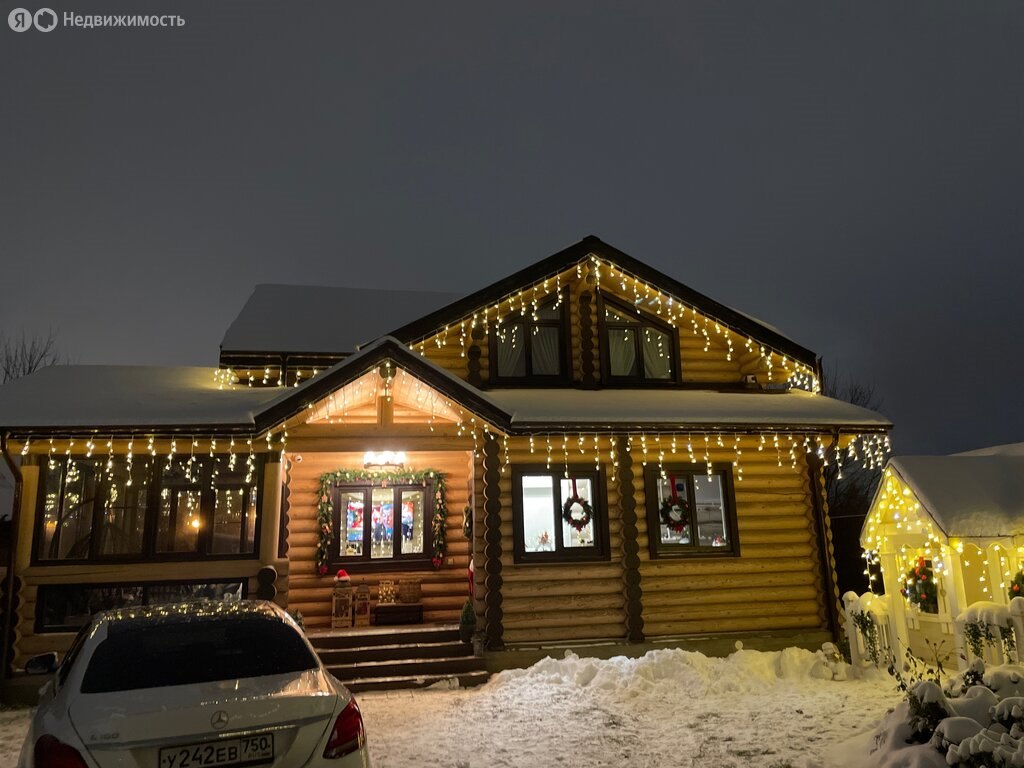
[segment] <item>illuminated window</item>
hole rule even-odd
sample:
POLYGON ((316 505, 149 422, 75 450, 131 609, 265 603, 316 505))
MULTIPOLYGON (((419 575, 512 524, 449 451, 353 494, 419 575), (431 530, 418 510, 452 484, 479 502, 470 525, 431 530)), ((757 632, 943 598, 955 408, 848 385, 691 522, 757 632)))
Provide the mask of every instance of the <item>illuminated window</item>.
POLYGON ((735 506, 730 468, 714 468, 710 475, 703 469, 664 467, 664 477, 658 467, 649 467, 645 473, 645 491, 647 503, 649 537, 652 557, 698 555, 738 555, 739 549, 736 531, 735 506))
POLYGON ((608 559, 607 515, 604 510, 602 475, 592 469, 570 468, 570 476, 566 479, 564 469, 518 468, 513 470, 514 549, 517 562, 589 559, 608 559))
POLYGON ((362 561, 375 562, 399 560, 417 561, 429 557, 427 537, 430 531, 433 512, 432 484, 399 486, 364 483, 351 483, 335 487, 333 500, 335 540, 333 558, 338 562, 350 564, 362 561))
POLYGON ((259 462, 251 474, 244 458, 214 457, 137 458, 129 465, 125 457, 79 456, 48 460, 42 465, 35 556, 39 563, 115 559, 132 560, 222 556, 251 556, 256 550, 258 512, 259 462))

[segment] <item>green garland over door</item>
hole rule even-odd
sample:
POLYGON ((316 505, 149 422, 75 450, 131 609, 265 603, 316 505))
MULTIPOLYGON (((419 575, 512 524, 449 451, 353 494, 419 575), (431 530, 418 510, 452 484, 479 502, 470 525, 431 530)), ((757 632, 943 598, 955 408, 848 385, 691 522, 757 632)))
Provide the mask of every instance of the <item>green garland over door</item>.
POLYGON ((441 568, 446 550, 446 534, 447 502, 445 474, 433 469, 417 471, 374 472, 354 469, 340 469, 321 475, 317 515, 319 535, 316 551, 316 572, 323 577, 330 572, 330 552, 334 539, 332 490, 335 485, 349 483, 372 483, 385 487, 397 485, 425 485, 428 481, 433 483, 434 501, 434 512, 431 525, 433 550, 432 563, 435 568, 441 568))

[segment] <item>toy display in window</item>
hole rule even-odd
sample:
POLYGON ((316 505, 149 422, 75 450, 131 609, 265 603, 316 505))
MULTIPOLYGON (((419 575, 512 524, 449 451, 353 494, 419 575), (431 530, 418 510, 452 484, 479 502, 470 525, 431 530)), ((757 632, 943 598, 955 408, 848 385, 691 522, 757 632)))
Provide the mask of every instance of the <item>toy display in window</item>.
POLYGON ((413 536, 414 520, 415 507, 413 501, 409 500, 404 500, 402 504, 401 520, 402 528, 402 536, 405 541, 411 541, 413 536))

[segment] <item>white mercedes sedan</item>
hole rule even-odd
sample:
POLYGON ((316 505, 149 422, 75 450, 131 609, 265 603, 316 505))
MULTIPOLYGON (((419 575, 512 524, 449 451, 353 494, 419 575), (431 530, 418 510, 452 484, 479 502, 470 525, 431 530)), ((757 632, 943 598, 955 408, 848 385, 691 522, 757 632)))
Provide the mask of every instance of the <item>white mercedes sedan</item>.
POLYGON ((54 673, 44 688, 20 755, 19 768, 242 768, 249 765, 270 768, 366 768, 369 764, 361 712, 351 694, 326 671, 307 639, 287 613, 269 602, 204 602, 125 609, 97 614, 75 639, 59 668, 54 653, 33 658, 25 668, 37 674, 54 673))

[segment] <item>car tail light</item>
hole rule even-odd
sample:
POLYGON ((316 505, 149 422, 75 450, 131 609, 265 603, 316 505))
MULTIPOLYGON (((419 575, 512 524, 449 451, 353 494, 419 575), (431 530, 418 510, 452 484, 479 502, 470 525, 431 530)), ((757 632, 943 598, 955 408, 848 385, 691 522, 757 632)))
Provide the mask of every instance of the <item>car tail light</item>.
POLYGON ((361 713, 353 697, 338 716, 334 724, 323 755, 326 759, 335 759, 343 757, 360 749, 365 743, 365 733, 361 713))
POLYGON ((85 761, 76 749, 62 742, 52 735, 43 735, 36 742, 34 749, 34 762, 35 768, 87 768, 85 761))

